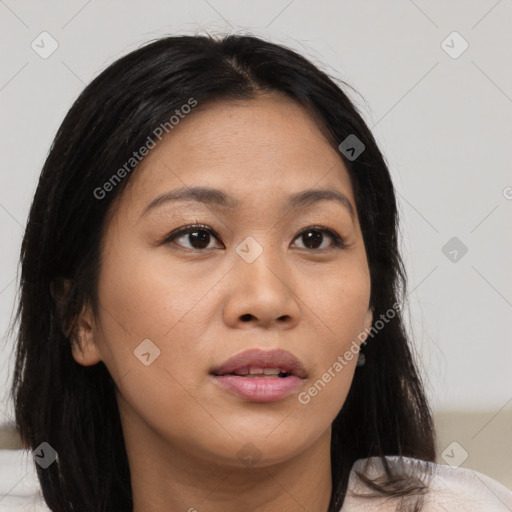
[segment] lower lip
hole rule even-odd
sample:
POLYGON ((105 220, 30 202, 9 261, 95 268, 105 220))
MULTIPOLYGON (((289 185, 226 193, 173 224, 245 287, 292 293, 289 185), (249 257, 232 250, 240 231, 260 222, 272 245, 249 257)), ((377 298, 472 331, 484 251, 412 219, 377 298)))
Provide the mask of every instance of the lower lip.
POLYGON ((295 376, 290 376, 282 378, 278 377, 274 378, 268 377, 254 378, 250 378, 233 375, 214 376, 215 381, 224 388, 245 399, 256 402, 272 402, 283 399, 296 391, 303 384, 303 379, 295 376))

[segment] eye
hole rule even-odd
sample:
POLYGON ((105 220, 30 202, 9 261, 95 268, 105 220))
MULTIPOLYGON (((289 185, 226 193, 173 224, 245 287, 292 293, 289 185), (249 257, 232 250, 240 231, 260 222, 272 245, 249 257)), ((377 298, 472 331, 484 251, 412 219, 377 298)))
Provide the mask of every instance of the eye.
MULTIPOLYGON (((189 246, 184 246, 188 249, 204 250, 209 248, 208 246, 213 237, 219 239, 215 231, 203 224, 196 224, 182 227, 168 235, 161 243, 162 244, 173 242, 182 238, 189 242, 189 246)), ((294 240, 302 238, 305 246, 298 248, 309 250, 325 250, 329 247, 320 247, 325 240, 324 234, 327 234, 335 248, 345 248, 344 240, 333 230, 319 226, 312 226, 304 229, 296 236, 294 240)))
MULTIPOLYGON (((344 240, 337 233, 330 229, 319 226, 312 226, 304 229, 297 235, 296 239, 302 238, 306 246, 304 247, 298 247, 310 250, 319 250, 317 246, 322 244, 324 240, 324 234, 327 234, 331 239, 336 248, 341 248, 345 247, 344 240)), ((320 250, 327 249, 328 248, 320 248, 320 250)))
POLYGON ((205 225, 199 224, 194 224, 196 225, 187 226, 180 228, 169 235, 162 241, 162 244, 169 243, 182 238, 189 241, 190 245, 185 248, 192 249, 198 249, 202 250, 207 249, 212 237, 218 238, 216 234, 212 229, 205 225))

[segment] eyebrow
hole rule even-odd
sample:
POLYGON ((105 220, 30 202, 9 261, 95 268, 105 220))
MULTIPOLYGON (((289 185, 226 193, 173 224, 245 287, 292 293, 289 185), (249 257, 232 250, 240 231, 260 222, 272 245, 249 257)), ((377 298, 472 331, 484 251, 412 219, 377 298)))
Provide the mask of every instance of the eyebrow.
MULTIPOLYGON (((241 202, 219 189, 200 186, 195 187, 182 187, 169 192, 164 193, 154 198, 142 211, 141 217, 150 211, 168 202, 187 201, 195 201, 204 203, 208 205, 231 209, 238 207, 241 202)), ((333 201, 337 202, 346 208, 350 214, 352 220, 354 220, 355 212, 351 202, 344 194, 336 190, 321 188, 323 189, 312 189, 289 195, 287 199, 287 205, 292 209, 296 209, 318 203, 321 201, 333 201)))

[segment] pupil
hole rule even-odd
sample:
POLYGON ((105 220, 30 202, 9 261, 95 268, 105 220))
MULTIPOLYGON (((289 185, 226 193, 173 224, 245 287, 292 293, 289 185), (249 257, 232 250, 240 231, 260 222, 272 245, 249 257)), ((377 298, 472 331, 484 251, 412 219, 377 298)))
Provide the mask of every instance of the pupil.
POLYGON ((203 230, 199 230, 190 233, 189 236, 193 236, 192 241, 192 245, 196 248, 204 248, 208 246, 209 238, 209 234, 207 231, 203 230), (199 246, 193 243, 194 240, 199 241, 199 246), (197 238, 194 237, 197 235, 197 238))
POLYGON ((314 247, 308 247, 308 243, 314 242, 312 243, 314 244, 319 241, 319 245, 321 245, 321 243, 323 235, 319 231, 311 230, 304 234, 304 235, 307 241, 304 245, 309 248, 316 248, 314 247), (314 234, 311 236, 312 232, 314 234))

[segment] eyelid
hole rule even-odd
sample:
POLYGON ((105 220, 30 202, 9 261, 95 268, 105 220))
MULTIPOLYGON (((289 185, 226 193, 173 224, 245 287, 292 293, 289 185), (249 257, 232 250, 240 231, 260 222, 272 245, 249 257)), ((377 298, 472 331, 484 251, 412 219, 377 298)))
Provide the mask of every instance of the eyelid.
MULTIPOLYGON (((199 230, 203 230, 208 232, 214 236, 220 242, 219 236, 214 229, 204 224, 196 223, 181 227, 167 235, 165 237, 158 245, 164 245, 170 243, 180 236, 199 230)), ((312 225, 304 228, 297 233, 293 239, 294 241, 307 231, 318 231, 328 235, 333 241, 334 248, 342 249, 347 247, 345 238, 332 229, 321 225, 312 225)), ((303 249, 309 252, 318 252, 320 253, 330 249, 329 248, 319 249, 310 249, 307 248, 303 249)), ((186 249, 196 252, 205 252, 206 248, 202 250, 184 247, 186 249)))

